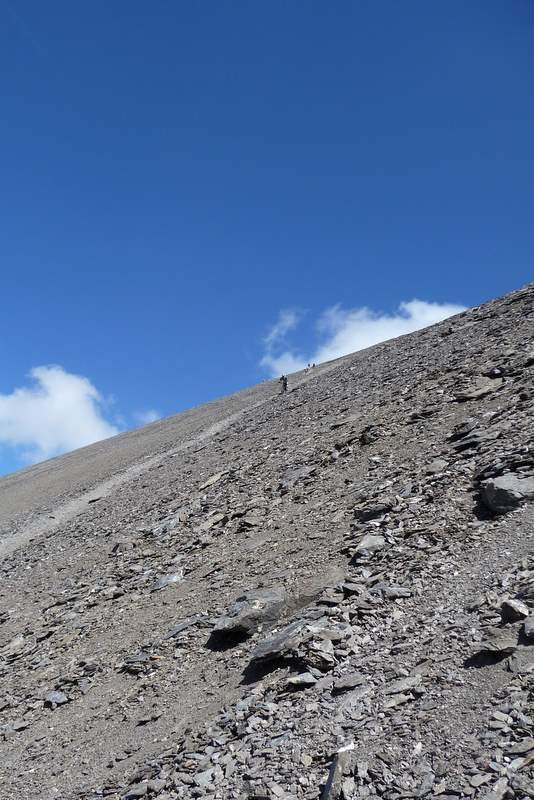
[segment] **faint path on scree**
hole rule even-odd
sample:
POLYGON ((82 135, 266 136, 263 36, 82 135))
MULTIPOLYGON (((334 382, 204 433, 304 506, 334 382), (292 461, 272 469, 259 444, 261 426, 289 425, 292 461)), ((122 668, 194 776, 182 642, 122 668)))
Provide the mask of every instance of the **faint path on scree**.
MULTIPOLYGON (((122 486, 151 468, 156 467, 169 457, 176 455, 227 429, 247 413, 270 402, 279 395, 275 394, 246 406, 237 411, 210 425, 173 448, 138 462, 121 471, 87 491, 57 506, 29 523, 0 539, 0 559, 8 555, 32 541, 50 532, 55 528, 71 520, 86 511, 88 504, 103 499, 122 486)), ((294 389, 308 382, 316 375, 325 373, 339 364, 339 360, 317 367, 312 373, 306 374, 292 382, 294 389)))

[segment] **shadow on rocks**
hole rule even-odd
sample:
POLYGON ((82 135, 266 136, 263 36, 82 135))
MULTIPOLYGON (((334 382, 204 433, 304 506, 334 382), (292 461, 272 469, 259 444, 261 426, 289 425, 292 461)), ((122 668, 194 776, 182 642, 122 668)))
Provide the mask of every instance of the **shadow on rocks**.
POLYGON ((468 669, 478 669, 497 665, 509 658, 509 654, 496 652, 494 653, 482 651, 474 654, 467 658, 464 662, 464 667, 468 669))
POLYGON ((240 685, 245 686, 257 683, 273 672, 279 670, 288 670, 290 667, 288 660, 283 658, 277 658, 264 661, 258 661, 254 660, 250 662, 244 670, 242 679, 240 685))
POLYGON ((483 521, 490 521, 495 519, 498 516, 488 508, 484 503, 481 498, 480 494, 475 497, 475 504, 473 508, 473 513, 476 519, 483 521))
POLYGON ((244 643, 249 639, 249 634, 243 632, 233 631, 213 631, 205 644, 206 648, 214 652, 224 652, 244 643))

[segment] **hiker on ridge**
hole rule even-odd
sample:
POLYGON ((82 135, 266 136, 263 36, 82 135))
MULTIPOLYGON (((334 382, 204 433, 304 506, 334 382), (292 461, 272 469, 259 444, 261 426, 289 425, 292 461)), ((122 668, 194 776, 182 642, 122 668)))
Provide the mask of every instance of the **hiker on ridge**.
POLYGON ((285 393, 287 390, 287 377, 284 375, 282 375, 279 380, 282 386, 282 388, 281 393, 285 393))

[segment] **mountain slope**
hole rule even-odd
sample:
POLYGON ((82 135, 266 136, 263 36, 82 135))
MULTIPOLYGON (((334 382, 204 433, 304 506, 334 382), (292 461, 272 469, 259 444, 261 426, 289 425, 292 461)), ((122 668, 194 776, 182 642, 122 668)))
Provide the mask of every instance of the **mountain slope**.
POLYGON ((0 481, 4 526, 0 668, 2 676, 2 798, 253 798, 482 797, 490 799, 531 797, 533 772, 534 563, 532 559, 534 475, 532 405, 534 290, 532 286, 430 328, 374 347, 290 379, 287 396, 271 382, 0 481))

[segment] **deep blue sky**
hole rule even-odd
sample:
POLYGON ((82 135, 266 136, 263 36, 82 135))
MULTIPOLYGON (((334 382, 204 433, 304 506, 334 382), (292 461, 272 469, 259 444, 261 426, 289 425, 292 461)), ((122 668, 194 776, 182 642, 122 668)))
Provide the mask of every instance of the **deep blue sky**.
MULTIPOLYGON (((116 410, 126 418, 137 409, 155 408, 165 415, 267 377, 260 367, 262 340, 282 307, 307 309, 310 329, 299 334, 302 346, 318 314, 335 303, 392 311, 404 299, 476 304, 533 279, 534 6, 530 0, 496 0, 307 2, 145 1, 7 0, 0 5, 1 312, 0 347, 0 394, 26 384, 30 368, 52 362, 87 377, 104 394, 116 397, 116 410)), ((15 463, 0 445, 0 472, 15 463)))

